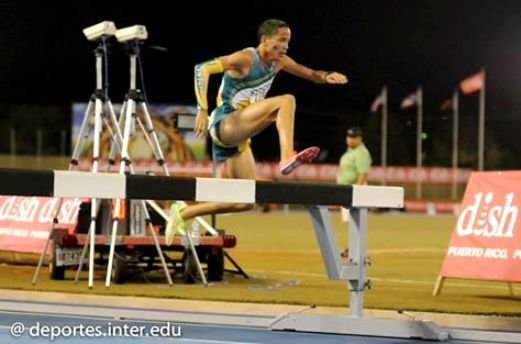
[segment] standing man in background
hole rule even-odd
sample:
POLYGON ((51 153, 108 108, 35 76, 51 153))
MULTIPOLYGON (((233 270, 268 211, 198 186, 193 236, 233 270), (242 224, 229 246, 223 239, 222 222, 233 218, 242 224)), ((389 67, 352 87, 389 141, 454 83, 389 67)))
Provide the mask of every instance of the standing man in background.
MULTIPOLYGON (((370 153, 365 145, 363 141, 363 130, 359 127, 352 127, 347 130, 346 140, 347 150, 340 159, 337 177, 337 184, 348 185, 362 185, 367 184, 368 174, 372 163, 372 159, 370 153)), ((348 209, 341 207, 342 219, 346 223, 349 217, 348 209)))

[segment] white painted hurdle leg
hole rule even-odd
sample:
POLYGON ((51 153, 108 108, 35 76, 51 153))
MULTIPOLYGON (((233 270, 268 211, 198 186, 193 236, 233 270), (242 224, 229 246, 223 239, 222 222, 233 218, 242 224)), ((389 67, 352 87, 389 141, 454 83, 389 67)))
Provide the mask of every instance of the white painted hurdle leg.
POLYGON ((357 278, 348 280, 349 286, 351 316, 356 317, 363 317, 363 291, 369 286, 369 282, 366 278, 366 264, 367 234, 367 208, 351 208, 349 212, 349 240, 348 261, 356 267, 358 271, 357 278))

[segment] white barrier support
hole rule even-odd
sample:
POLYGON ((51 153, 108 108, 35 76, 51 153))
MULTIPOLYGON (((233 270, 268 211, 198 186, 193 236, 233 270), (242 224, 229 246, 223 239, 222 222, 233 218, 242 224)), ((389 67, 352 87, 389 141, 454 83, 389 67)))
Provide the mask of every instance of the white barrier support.
MULTIPOLYGON (((315 232, 329 279, 347 280, 349 288, 349 296, 350 316, 335 316, 292 312, 278 317, 270 323, 269 328, 274 330, 342 334, 407 338, 417 338, 442 341, 449 339, 449 334, 447 330, 441 328, 431 321, 413 320, 398 320, 367 318, 363 318, 363 292, 369 285, 369 281, 366 277, 366 270, 367 260, 366 253, 367 231, 367 212, 368 202, 355 200, 353 204, 365 206, 350 208, 348 264, 342 264, 340 260, 340 254, 327 208, 315 206, 309 208, 315 232)), ((400 197, 399 190, 392 190, 387 187, 377 187, 387 189, 396 195, 389 198, 390 203, 378 201, 382 207, 392 208, 396 207, 396 200, 403 199, 403 189, 400 197)), ((362 193, 368 196, 373 192, 381 190, 361 188, 352 193, 362 193)))

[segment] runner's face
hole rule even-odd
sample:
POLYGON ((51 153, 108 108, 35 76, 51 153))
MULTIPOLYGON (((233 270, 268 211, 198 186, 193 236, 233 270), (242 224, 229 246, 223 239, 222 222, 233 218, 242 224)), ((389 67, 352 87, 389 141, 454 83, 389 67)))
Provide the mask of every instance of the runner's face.
POLYGON ((280 27, 274 35, 270 36, 265 36, 265 42, 270 58, 276 61, 279 60, 285 56, 289 48, 289 42, 291 38, 291 33, 289 27, 280 27))

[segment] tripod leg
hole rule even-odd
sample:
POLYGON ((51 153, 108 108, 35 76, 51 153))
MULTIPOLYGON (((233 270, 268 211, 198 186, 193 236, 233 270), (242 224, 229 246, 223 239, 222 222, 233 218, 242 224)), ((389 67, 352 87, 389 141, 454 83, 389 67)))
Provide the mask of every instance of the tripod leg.
MULTIPOLYGON (((89 117, 92 116, 92 108, 94 101, 91 99, 88 104, 84 114, 78 138, 74 148, 72 158, 69 164, 68 169, 70 171, 74 169, 77 165, 78 159, 80 155, 84 145, 85 139, 88 135, 88 131, 89 117)), ((50 240, 53 238, 55 226, 58 224, 58 215, 61 209, 63 200, 64 199, 60 198, 47 239, 42 252, 41 252, 39 260, 32 281, 32 285, 36 285, 39 273, 43 265, 44 260, 49 248, 50 240)))
POLYGON ((110 147, 108 161, 106 167, 105 165, 105 170, 106 172, 110 172, 110 170, 113 165, 113 163, 115 147, 117 143, 113 134, 113 132, 112 125, 116 126, 119 124, 116 122, 112 122, 111 116, 107 115, 110 111, 109 105, 108 104, 109 100, 105 100, 103 110, 104 108, 103 115, 104 113, 103 119, 103 123, 109 132, 110 136, 110 147))
POLYGON ((196 262, 199 274, 205 286, 208 286, 208 284, 199 259, 195 246, 192 239, 192 232, 191 230, 186 232, 185 235, 187 237, 189 244, 190 249, 196 262))
MULTIPOLYGON (((96 225, 97 211, 98 207, 97 206, 98 200, 94 198, 91 201, 91 219, 90 223, 89 236, 88 236, 90 248, 89 255, 89 274, 88 287, 93 288, 94 265, 95 243, 95 237, 96 233, 95 229, 96 225)), ((93 147, 93 156, 92 173, 98 173, 99 156, 100 148, 101 123, 102 103, 101 99, 96 99, 95 107, 95 111, 93 147)))
POLYGON ((109 157, 109 164, 111 168, 115 163, 115 157, 117 152, 121 152, 121 147, 116 147, 116 144, 122 145, 123 137, 121 131, 125 121, 125 116, 128 103, 125 99, 121 109, 119 120, 117 119, 111 102, 109 99, 107 103, 109 110, 108 112, 112 122, 114 123, 114 129, 117 135, 117 141, 112 141, 109 157))
POLYGON ((75 275, 74 283, 78 283, 81 270, 83 269, 84 260, 87 253, 87 250, 89 246, 88 241, 90 237, 91 233, 90 231, 90 227, 89 225, 89 230, 87 234, 87 240, 85 240, 82 251, 79 264, 75 275))
POLYGON ((156 234, 154 230, 146 204, 144 200, 141 200, 141 206, 144 212, 146 220, 146 223, 153 237, 154 243, 158 254, 165 273, 165 275, 170 286, 174 285, 173 284, 164 256, 162 251, 156 234))
POLYGON ((119 122, 118 120, 115 113, 113 106, 110 100, 107 100, 108 113, 111 121, 116 126, 115 131, 118 136, 117 137, 118 139, 122 141, 122 139, 121 128, 123 124, 123 120, 122 119, 125 113, 126 106, 127 102, 125 101, 122 106, 119 122))
POLYGON ((121 150, 121 144, 119 139, 117 138, 115 133, 110 125, 110 124, 109 120, 105 119, 104 118, 104 123, 106 126, 108 131, 111 138, 111 150, 106 168, 106 172, 110 172, 115 163, 114 157, 115 153, 111 152, 114 150, 114 152, 120 152, 121 150))
POLYGON ((94 114, 93 107, 95 103, 94 99, 89 101, 80 129, 78 137, 72 156, 73 157, 70 163, 72 165, 77 165, 77 160, 80 156, 83 148, 84 142, 89 135, 88 128, 89 130, 89 122, 91 119, 90 117, 94 114))
MULTIPOLYGON (((82 251, 82 253, 80 258, 80 262, 77 269, 74 281, 76 283, 78 283, 80 274, 83 268, 84 261, 89 247, 89 241, 91 233, 91 231, 90 233, 91 225, 89 225, 89 230, 87 236, 87 240, 85 240, 82 251)), ((96 204, 97 208, 95 213, 99 215, 99 211, 101 204, 101 202, 96 202, 96 204)))
POLYGON ((168 175, 168 170, 161 148, 159 141, 150 116, 147 106, 145 102, 140 102, 143 109, 146 127, 146 135, 152 143, 152 148, 157 161, 161 167, 165 175, 168 175))
POLYGON ((45 243, 44 248, 41 253, 40 256, 32 281, 32 285, 36 285, 38 277, 42 266, 43 266, 43 262, 46 254, 48 252, 50 240, 52 239, 54 231, 54 221, 53 224, 50 230, 45 243))
MULTIPOLYGON (((111 142, 111 150, 115 149, 115 151, 121 151, 120 142, 116 140, 116 137, 114 132, 110 125, 109 119, 103 118, 103 122, 107 128, 107 132, 108 131, 111 138, 110 140, 111 142)), ((110 171, 110 167, 113 166, 113 162, 112 164, 108 163, 106 169, 108 173, 110 171)), ((113 156, 111 158, 109 154, 109 160, 113 160, 113 156)))
MULTIPOLYGON (((135 103, 133 99, 129 98, 127 104, 125 116, 124 131, 122 144, 121 159, 119 171, 119 174, 124 174, 126 165, 129 163, 128 150, 128 146, 130 135, 132 118, 135 112, 135 103)), ((120 219, 121 199, 116 199, 116 202, 114 210, 115 215, 114 216, 111 235, 109 258, 107 269, 105 286, 109 289, 111 282, 112 266, 114 257, 115 245, 118 223, 119 225, 120 219)))

